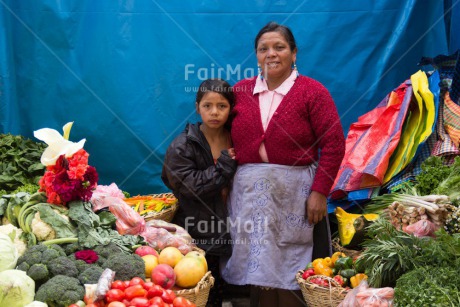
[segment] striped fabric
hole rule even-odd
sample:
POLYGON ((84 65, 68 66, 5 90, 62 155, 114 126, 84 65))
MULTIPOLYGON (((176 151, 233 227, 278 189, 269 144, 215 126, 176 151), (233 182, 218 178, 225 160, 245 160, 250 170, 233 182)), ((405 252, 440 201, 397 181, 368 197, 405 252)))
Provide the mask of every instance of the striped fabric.
POLYGON ((446 131, 453 143, 458 149, 460 138, 460 106, 455 103, 450 97, 450 93, 447 91, 444 95, 443 121, 445 131, 446 131))

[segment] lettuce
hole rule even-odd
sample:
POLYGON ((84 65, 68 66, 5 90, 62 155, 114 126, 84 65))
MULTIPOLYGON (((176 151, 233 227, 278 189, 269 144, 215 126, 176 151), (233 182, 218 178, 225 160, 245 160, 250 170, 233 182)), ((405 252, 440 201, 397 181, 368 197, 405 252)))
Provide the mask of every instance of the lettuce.
POLYGON ((21 307, 25 306, 30 303, 33 302, 35 294, 35 283, 25 272, 18 270, 7 270, 0 273, 0 306, 17 307, 21 307))

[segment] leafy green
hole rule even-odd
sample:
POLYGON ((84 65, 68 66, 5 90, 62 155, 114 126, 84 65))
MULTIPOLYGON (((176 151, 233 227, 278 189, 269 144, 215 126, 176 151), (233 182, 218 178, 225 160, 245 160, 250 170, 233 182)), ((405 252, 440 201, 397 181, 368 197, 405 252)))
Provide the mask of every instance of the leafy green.
POLYGON ((421 267, 402 275, 397 281, 395 289, 395 305, 400 306, 460 306, 460 275, 458 274, 460 267, 450 266, 439 267, 435 266, 421 267))
POLYGON ((367 228, 368 234, 371 239, 366 240, 363 244, 364 250, 360 257, 357 261, 357 265, 365 268, 365 271, 369 278, 368 281, 370 286, 378 288, 388 286, 393 287, 398 279, 404 274, 410 271, 421 267, 430 266, 447 266, 460 259, 460 234, 452 235, 447 234, 444 229, 439 229, 436 233, 437 239, 427 238, 419 238, 398 230, 388 221, 381 217, 367 228))
POLYGON ((132 252, 132 247, 136 245, 143 244, 143 237, 132 235, 121 235, 115 230, 104 224, 108 222, 113 223, 113 220, 107 216, 103 216, 102 222, 98 215, 92 211, 91 205, 92 204, 80 201, 73 201, 68 204, 69 208, 69 218, 78 225, 78 229, 77 229, 79 241, 79 247, 82 248, 91 249, 99 245, 105 245, 112 241, 125 252, 128 253, 132 252))
POLYGON ((35 142, 22 136, 7 134, 0 134, 0 190, 4 190, 10 193, 20 186, 31 183, 32 184, 38 184, 38 180, 44 175, 45 166, 40 163, 40 158, 46 146, 46 144, 35 142))
POLYGON ((416 178, 417 183, 415 186, 417 192, 421 195, 427 195, 432 194, 445 195, 449 196, 452 201, 458 201, 460 198, 460 157, 455 157, 454 162, 450 165, 446 165, 444 158, 436 156, 431 156, 424 161, 421 166, 422 171, 416 178))
POLYGON ((39 190, 40 187, 36 184, 28 183, 20 186, 10 194, 15 194, 21 192, 25 192, 31 194, 31 195, 35 193, 39 190))

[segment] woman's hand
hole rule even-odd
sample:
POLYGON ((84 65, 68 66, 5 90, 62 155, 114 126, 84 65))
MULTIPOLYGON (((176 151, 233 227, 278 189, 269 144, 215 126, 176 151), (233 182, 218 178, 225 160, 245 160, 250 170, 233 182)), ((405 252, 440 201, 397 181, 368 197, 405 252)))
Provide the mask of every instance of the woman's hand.
POLYGON ((228 150, 229 156, 233 159, 237 158, 236 157, 235 149, 233 148, 229 148, 228 150))
POLYGON ((327 200, 326 196, 316 191, 312 191, 306 201, 306 211, 308 219, 309 224, 313 225, 319 222, 326 216, 327 212, 327 200))

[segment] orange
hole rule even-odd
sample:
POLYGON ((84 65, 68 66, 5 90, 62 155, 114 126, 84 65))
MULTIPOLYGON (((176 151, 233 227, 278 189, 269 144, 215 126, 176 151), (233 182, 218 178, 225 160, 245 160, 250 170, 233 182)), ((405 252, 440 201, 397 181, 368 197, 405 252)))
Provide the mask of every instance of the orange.
POLYGON ((175 266, 184 256, 180 251, 180 250, 175 247, 167 247, 161 251, 158 258, 160 264, 167 264, 174 268, 175 266))
POLYGON ((202 279, 206 272, 202 263, 198 258, 192 257, 185 257, 178 262, 174 268, 174 271, 176 275, 176 285, 180 287, 186 288, 190 288, 195 287, 198 282, 202 279))
POLYGON ((197 251, 191 251, 184 256, 187 257, 193 257, 199 260, 202 264, 206 273, 208 271, 208 267, 206 259, 203 254, 202 254, 197 251))
POLYGON ((151 278, 150 277, 154 268, 159 264, 158 259, 156 256, 150 254, 148 255, 142 256, 143 261, 144 259, 145 265, 145 274, 147 278, 151 278))

